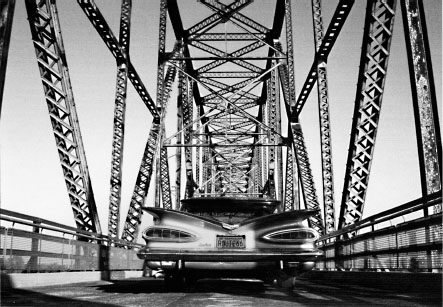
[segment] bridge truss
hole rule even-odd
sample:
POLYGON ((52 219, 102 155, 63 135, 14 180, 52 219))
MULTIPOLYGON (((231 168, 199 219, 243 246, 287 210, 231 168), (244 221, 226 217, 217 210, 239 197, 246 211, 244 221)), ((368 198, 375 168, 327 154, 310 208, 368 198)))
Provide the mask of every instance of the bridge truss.
MULTIPOLYGON (((324 235, 361 221, 369 181, 386 77, 395 16, 401 11, 405 36, 413 100, 422 191, 423 197, 441 191, 441 140, 436 98, 423 4, 420 0, 402 0, 399 11, 396 0, 367 0, 358 78, 342 198, 338 207, 334 195, 334 182, 327 74, 328 57, 354 5, 354 0, 339 0, 329 24, 323 25, 321 0, 311 0, 315 49, 312 64, 302 88, 296 94, 291 0, 273 0, 273 11, 259 13, 263 2, 248 0, 201 0, 193 4, 203 14, 184 19, 188 1, 160 0, 160 11, 156 99, 151 97, 130 59, 131 0, 121 0, 120 36, 115 35, 93 0, 77 0, 78 4, 115 59, 117 67, 108 224, 108 237, 134 242, 137 238, 142 216, 148 193, 155 194, 153 206, 178 210, 180 198, 216 196, 264 197, 282 200, 281 212, 303 208, 319 210, 309 221, 310 225, 324 235), (153 117, 127 215, 120 234, 121 192, 126 100, 129 80, 153 117), (318 97, 322 175, 322 202, 318 199, 303 132, 300 115, 311 92, 316 85, 318 97), (150 191, 150 185, 153 174, 156 181, 150 191), (171 129, 171 117, 176 128, 171 129), (169 23, 173 31, 166 30, 169 23), (174 45, 166 46, 173 39, 174 45)), ((28 18, 46 101, 68 193, 77 227, 82 230, 101 233, 100 226, 72 91, 57 8, 56 0, 25 0, 28 18)), ((1 51, 1 84, 2 96, 15 1, 2 0, 1 51)), ((441 212, 441 208, 436 206, 433 213, 441 212)))

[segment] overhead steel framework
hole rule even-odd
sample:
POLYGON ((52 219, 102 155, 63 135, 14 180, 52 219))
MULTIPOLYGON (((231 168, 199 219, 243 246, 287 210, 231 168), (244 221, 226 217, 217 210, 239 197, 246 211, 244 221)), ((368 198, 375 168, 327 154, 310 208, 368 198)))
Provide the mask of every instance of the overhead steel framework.
MULTIPOLYGON (((383 97, 398 0, 367 0, 358 77, 342 197, 339 207, 335 205, 331 128, 329 109, 334 107, 329 98, 327 66, 329 56, 354 5, 354 0, 339 0, 328 26, 323 24, 321 0, 311 0, 314 41, 313 61, 301 90, 296 95, 292 11, 290 0, 274 0, 272 13, 250 14, 261 9, 263 2, 248 0, 200 0, 192 4, 201 10, 202 14, 193 18, 181 18, 188 1, 160 0, 157 81, 156 97, 152 99, 130 59, 131 0, 121 0, 120 34, 117 38, 93 0, 77 0, 78 4, 115 59, 117 68, 109 206, 108 233, 111 240, 120 238, 132 242, 137 239, 143 206, 150 205, 178 210, 182 198, 215 196, 260 197, 282 200, 281 212, 305 208, 317 210, 317 214, 310 218, 309 224, 323 235, 356 223, 362 218, 369 181, 383 97), (128 79, 153 117, 125 222, 120 226, 120 216, 126 98, 128 79), (318 92, 323 199, 318 199, 300 118, 301 113, 315 84, 318 92), (167 47, 168 38, 173 32, 175 44, 167 47), (153 194, 154 204, 146 204, 148 193, 153 194), (171 153, 174 158, 175 171, 169 166, 171 153), (171 129, 170 118, 174 118, 175 129, 171 129), (170 102, 175 92, 177 102, 170 102)), ((77 227, 83 230, 101 233, 100 226, 74 101, 55 0, 25 0, 27 13, 46 101, 68 193, 77 227)), ((441 191, 441 140, 436 98, 423 4, 421 0, 401 0, 401 5, 409 66, 423 197, 441 191)), ((2 96, 15 1, 0 0, 2 14, 0 56, 0 98, 2 96)), ((441 207, 436 207, 434 213, 441 212, 441 207)))

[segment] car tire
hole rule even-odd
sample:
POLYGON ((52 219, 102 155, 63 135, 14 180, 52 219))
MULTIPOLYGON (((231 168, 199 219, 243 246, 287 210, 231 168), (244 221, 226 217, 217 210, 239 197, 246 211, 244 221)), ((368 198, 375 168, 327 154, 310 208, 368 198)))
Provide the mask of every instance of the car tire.
POLYGON ((186 275, 185 278, 185 282, 187 287, 195 287, 197 283, 198 279, 199 278, 193 275, 186 275))
POLYGON ((164 285, 167 290, 179 290, 183 289, 185 284, 185 280, 183 274, 180 273, 182 272, 174 271, 165 271, 164 280, 164 285))

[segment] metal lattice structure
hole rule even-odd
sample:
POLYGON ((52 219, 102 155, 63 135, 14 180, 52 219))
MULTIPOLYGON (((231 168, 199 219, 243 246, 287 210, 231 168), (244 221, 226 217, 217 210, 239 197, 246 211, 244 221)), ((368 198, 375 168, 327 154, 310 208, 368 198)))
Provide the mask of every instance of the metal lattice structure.
MULTIPOLYGON (((318 211, 309 221, 309 225, 324 235, 360 222, 363 215, 377 135, 397 6, 397 0, 367 0, 358 77, 340 211, 335 204, 330 111, 334 106, 328 87, 328 57, 339 37, 354 6, 354 0, 339 0, 327 27, 323 25, 322 0, 311 0, 314 40, 313 61, 298 96, 295 86, 295 78, 300 76, 295 65, 291 0, 274 0, 271 13, 255 14, 264 4, 259 1, 245 0, 198 0, 192 4, 199 13, 191 18, 182 18, 186 0, 161 0, 159 4, 159 37, 155 101, 150 95, 130 59, 131 0, 121 0, 120 31, 118 40, 93 0, 77 0, 78 4, 115 59, 117 71, 112 149, 108 228, 109 239, 135 242, 138 235, 144 206, 160 206, 167 209, 178 209, 182 198, 215 196, 260 197, 282 200, 281 212, 305 208, 318 211), (126 100, 128 79, 149 111, 152 122, 124 224, 120 226, 120 216, 126 100), (323 199, 319 201, 314 184, 314 177, 302 127, 301 114, 312 90, 317 85, 322 179, 323 199), (152 204, 146 202, 149 193, 154 195, 152 204), (175 128, 167 120, 174 117, 175 128), (175 168, 170 167, 172 155, 175 168), (172 39, 176 45, 167 46, 172 39), (154 173, 155 184, 150 185, 154 173)), ((67 189, 77 227, 82 230, 97 233, 101 231, 73 96, 55 0, 26 0, 26 8, 46 102, 67 189)), ((422 197, 441 191, 441 140, 436 97, 423 4, 421 0, 403 0, 401 4, 413 99, 422 197)), ((2 98, 15 1, 0 1, 2 12, 0 56, 0 94, 2 98)), ((441 205, 434 207, 434 213, 441 213, 441 205)), ((310 126, 303 123, 304 131, 310 126)))

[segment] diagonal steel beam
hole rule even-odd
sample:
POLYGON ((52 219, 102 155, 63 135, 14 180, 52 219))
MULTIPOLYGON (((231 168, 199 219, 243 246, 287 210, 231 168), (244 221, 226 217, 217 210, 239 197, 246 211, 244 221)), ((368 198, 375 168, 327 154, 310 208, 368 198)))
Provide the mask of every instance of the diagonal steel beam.
POLYGON ((317 81, 317 64, 320 59, 326 62, 329 55, 350 12, 354 3, 354 0, 340 0, 335 11, 323 40, 317 51, 312 65, 296 103, 292 112, 297 116, 299 115, 313 87, 317 81))
POLYGON ((8 56, 10 39, 11 32, 14 13, 15 5, 15 0, 0 0, 0 10, 1 14, 0 23, 0 119, 3 99, 3 95, 8 56))
POLYGON ((154 161, 158 146, 161 126, 159 119, 154 119, 152 123, 139 171, 136 181, 128 212, 125 223, 123 228, 122 239, 132 243, 137 237, 139 229, 139 224, 141 223, 142 209, 144 205, 153 172, 154 161))
MULTIPOLYGON (((116 59, 117 63, 125 61, 126 56, 119 43, 97 6, 93 0, 77 0, 80 6, 108 48, 116 59)), ((129 59, 128 60, 128 77, 142 100, 149 110, 154 118, 156 118, 160 116, 154 102, 150 96, 139 76, 129 59)))

